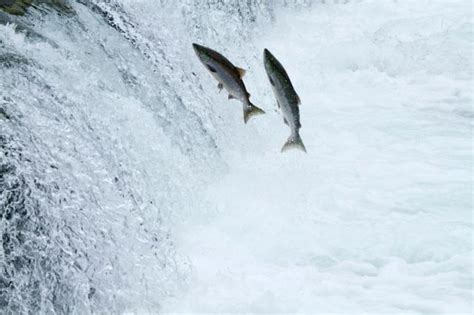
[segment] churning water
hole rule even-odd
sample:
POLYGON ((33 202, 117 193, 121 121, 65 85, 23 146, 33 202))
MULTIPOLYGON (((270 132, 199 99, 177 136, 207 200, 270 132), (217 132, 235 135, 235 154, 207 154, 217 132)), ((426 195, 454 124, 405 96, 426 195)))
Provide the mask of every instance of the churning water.
POLYGON ((472 160, 472 73, 472 4, 468 1, 360 1, 338 2, 282 1, 207 1, 83 0, 63 5, 53 0, 30 7, 23 17, 0 12, 0 304, 1 313, 67 314, 142 312, 230 313, 455 314, 472 313, 472 160), (309 154, 294 151, 281 154, 280 149, 289 134, 275 103, 263 66, 263 48, 267 48, 284 64, 302 101, 301 110, 301 134, 309 154), (193 54, 193 41, 217 50, 248 72, 244 78, 253 102, 268 112, 244 125, 240 103, 229 100, 193 54))

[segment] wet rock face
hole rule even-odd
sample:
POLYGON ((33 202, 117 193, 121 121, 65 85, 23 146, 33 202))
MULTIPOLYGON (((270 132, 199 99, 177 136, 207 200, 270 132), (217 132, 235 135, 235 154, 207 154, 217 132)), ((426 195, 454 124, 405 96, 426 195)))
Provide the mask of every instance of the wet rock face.
POLYGON ((7 13, 15 15, 24 15, 26 12, 27 8, 31 5, 32 1, 33 0, 0 0, 0 9, 7 13))
POLYGON ((0 0, 0 5, 3 6, 7 6, 5 7, 12 6, 15 2, 15 0, 0 0))
POLYGON ((41 6, 45 8, 49 8, 63 14, 69 14, 73 13, 72 7, 68 4, 66 0, 0 0, 0 10, 13 15, 24 15, 27 11, 30 6, 41 6))
POLYGON ((61 14, 70 14, 74 13, 74 11, 70 5, 67 0, 33 0, 34 4, 42 5, 50 8, 56 11, 61 14))

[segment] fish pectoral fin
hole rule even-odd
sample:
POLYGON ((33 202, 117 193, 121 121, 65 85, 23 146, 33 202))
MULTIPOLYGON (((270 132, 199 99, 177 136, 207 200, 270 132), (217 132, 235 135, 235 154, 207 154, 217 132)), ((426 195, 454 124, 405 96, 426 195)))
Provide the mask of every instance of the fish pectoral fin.
POLYGON ((285 119, 287 118, 283 118, 284 123, 287 125, 289 125, 287 120, 285 119))
POLYGON ((271 77, 270 76, 268 77, 270 82, 272 86, 275 86, 275 84, 271 77))
POLYGON ((206 64, 207 67, 209 71, 213 72, 214 73, 218 72, 217 71, 217 70, 208 64, 206 64))
POLYGON ((219 93, 222 91, 223 87, 224 87, 222 83, 218 83, 217 88, 219 89, 219 93))
POLYGON ((228 97, 229 101, 231 99, 235 99, 235 97, 233 95, 229 94, 228 97))
POLYGON ((241 68, 237 67, 236 70, 238 71, 240 78, 243 78, 246 72, 247 71, 241 68))
POLYGON ((296 94, 297 102, 298 105, 301 105, 301 101, 299 96, 297 95, 299 94, 296 94))

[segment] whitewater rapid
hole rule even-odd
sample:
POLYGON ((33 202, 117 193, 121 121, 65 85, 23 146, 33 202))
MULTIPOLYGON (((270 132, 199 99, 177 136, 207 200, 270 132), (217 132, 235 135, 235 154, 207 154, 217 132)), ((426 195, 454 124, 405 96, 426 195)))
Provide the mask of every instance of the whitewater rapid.
POLYGON ((0 312, 49 314, 146 313, 466 314, 472 313, 472 166, 472 41, 472 4, 468 1, 350 1, 346 3, 297 1, 291 5, 276 1, 80 1, 70 3, 72 11, 65 14, 41 5, 22 17, 0 17, 0 250, 0 312), (263 65, 263 48, 268 48, 284 65, 301 100, 301 134, 309 154, 295 151, 279 153, 290 132, 278 111, 263 65), (244 78, 253 102, 268 113, 243 124, 240 103, 218 92, 215 82, 193 53, 193 41, 217 50, 247 72, 244 78))
MULTIPOLYGON (((397 314, 468 314, 472 309, 472 77, 472 18, 468 2, 443 3, 363 2, 341 5, 322 5, 303 11, 282 10, 277 13, 276 22, 261 31, 262 35, 256 38, 256 58, 249 68, 247 82, 254 101, 268 112, 267 117, 256 117, 250 126, 243 126, 224 149, 230 171, 210 186, 206 195, 215 212, 204 216, 199 213, 182 225, 178 242, 181 251, 189 254, 193 270, 191 289, 183 297, 179 296, 164 309, 170 312, 208 313, 397 314), (301 135, 309 152, 279 152, 290 131, 283 123, 262 66, 263 48, 269 48, 286 68, 301 99, 301 135)), ((214 83, 203 76, 204 83, 211 88, 214 83)))

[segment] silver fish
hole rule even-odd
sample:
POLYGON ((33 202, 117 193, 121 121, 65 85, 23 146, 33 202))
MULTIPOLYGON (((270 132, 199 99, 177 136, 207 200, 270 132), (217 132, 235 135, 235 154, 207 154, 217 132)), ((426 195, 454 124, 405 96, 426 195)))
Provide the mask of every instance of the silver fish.
POLYGON ((278 60, 266 49, 264 51, 264 65, 274 93, 278 106, 282 111, 284 123, 289 126, 291 130, 291 134, 287 141, 283 146, 281 150, 283 152, 292 148, 297 148, 305 152, 307 151, 300 136, 299 131, 301 127, 300 119, 299 106, 301 102, 299 97, 295 91, 286 71, 278 60))
POLYGON ((243 105, 244 122, 246 123, 253 116, 266 113, 264 111, 251 103, 249 99, 250 95, 247 91, 242 78, 245 74, 245 70, 234 66, 229 60, 219 53, 209 48, 193 43, 194 50, 199 59, 210 72, 213 77, 219 82, 217 86, 220 92, 224 87, 229 94, 228 99, 237 99, 241 101, 243 105))

